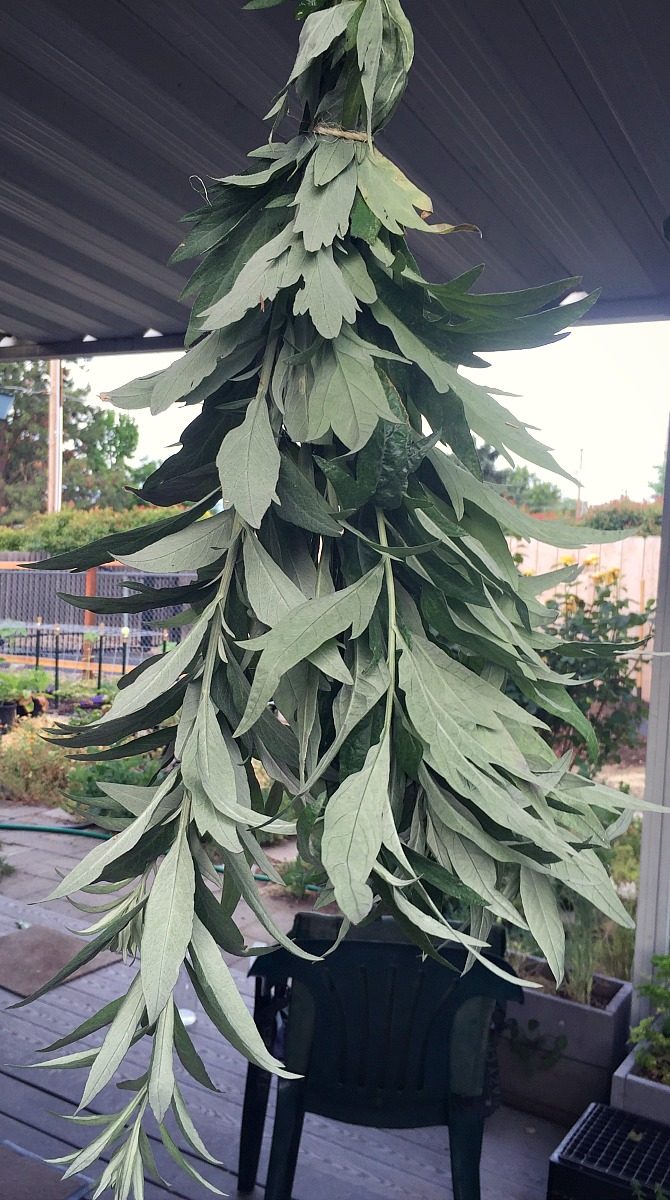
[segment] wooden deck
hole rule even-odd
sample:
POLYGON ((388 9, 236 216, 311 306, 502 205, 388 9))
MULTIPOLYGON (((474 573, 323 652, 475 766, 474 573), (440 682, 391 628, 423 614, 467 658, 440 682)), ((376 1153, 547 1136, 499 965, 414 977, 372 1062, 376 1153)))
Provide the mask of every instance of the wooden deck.
MULTIPOLYGON (((88 1132, 60 1117, 73 1111, 82 1087, 82 1072, 27 1070, 25 1064, 39 1060, 38 1048, 54 1040, 123 990, 134 970, 119 963, 69 982, 25 1009, 6 1010, 18 997, 0 990, 0 1137, 46 1157, 57 1156, 86 1141, 88 1132)), ((295 1200, 444 1200, 452 1198, 447 1131, 439 1128, 388 1132, 347 1126, 313 1116, 307 1116, 294 1192, 295 1200)), ((178 1069, 177 1076, 196 1124, 210 1150, 223 1161, 220 1168, 209 1167, 189 1153, 190 1162, 225 1193, 235 1195, 238 1140, 246 1063, 222 1039, 201 1010, 191 1034, 220 1095, 204 1090, 178 1069)), ((82 925, 74 910, 61 901, 49 906, 26 902, 39 900, 53 883, 55 866, 68 868, 93 843, 77 838, 16 832, 1 832, 2 854, 17 867, 15 874, 0 881, 0 934, 11 932, 26 923, 73 929, 82 925)), ((545 1200, 548 1156, 564 1132, 558 1127, 503 1107, 487 1123, 482 1164, 483 1200, 545 1200)), ((146 1199, 198 1200, 210 1193, 182 1173, 163 1150, 156 1131, 151 1132, 159 1168, 172 1189, 150 1183, 146 1199)), ((110 1085, 93 1101, 92 1112, 112 1111, 120 1106, 120 1092, 110 1085)), ((146 1067, 146 1048, 138 1044, 128 1055, 125 1074, 139 1075, 146 1067)), ((255 1196, 261 1198, 267 1152, 267 1143, 255 1196)), ((17 819, 37 820, 39 815, 15 811, 17 819)), ((251 988, 242 974, 241 985, 250 998, 251 988)))

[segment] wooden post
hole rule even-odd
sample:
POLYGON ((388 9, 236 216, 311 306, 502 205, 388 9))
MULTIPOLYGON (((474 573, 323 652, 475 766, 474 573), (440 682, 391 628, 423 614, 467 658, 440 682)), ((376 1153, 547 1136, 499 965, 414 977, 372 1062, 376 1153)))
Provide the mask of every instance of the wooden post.
POLYGON ((48 474, 47 497, 47 512, 52 513, 60 512, 62 505, 62 458, 63 436, 63 376, 62 361, 58 359, 50 359, 50 381, 48 423, 48 474))
POLYGON ((98 657, 97 680, 97 684, 98 692, 100 692, 102 687, 103 667, 104 645, 104 636, 105 628, 103 623, 101 623, 98 628, 98 657))
MULTIPOLYGON (((92 647, 91 640, 87 639, 85 634, 83 642, 84 675, 87 679, 91 679, 93 674, 91 662, 92 656, 92 647)), ((85 575, 85 596, 94 596, 97 592, 97 567, 87 568, 85 575)), ((97 620, 96 614, 87 609, 84 612, 84 626, 91 627, 95 625, 97 620)))
MULTIPOLYGON (((668 954, 670 934, 670 450, 667 458, 655 631, 646 768, 645 800, 666 807, 667 813, 644 813, 643 824, 634 968, 634 979, 641 982, 650 977, 652 954, 668 954)), ((634 1006, 635 1020, 643 1008, 638 999, 634 1006)))

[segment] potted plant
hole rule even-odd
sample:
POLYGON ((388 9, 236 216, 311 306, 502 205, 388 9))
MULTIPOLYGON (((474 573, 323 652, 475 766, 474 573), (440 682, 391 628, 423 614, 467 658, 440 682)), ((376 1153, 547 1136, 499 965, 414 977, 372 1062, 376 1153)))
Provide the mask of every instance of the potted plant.
POLYGON ((11 728, 16 720, 21 689, 17 684, 16 677, 12 672, 0 672, 0 726, 7 730, 11 728))
POLYGON ((670 1125, 670 955, 654 955, 652 959, 653 979, 638 986, 638 993, 649 1002, 651 1012, 632 1029, 629 1037, 634 1047, 615 1072, 612 1080, 611 1103, 620 1109, 670 1125))
MULTIPOLYGON (((496 916, 529 928, 558 980, 562 977, 562 926, 552 882, 560 878, 572 896, 594 897, 613 920, 631 924, 596 852, 616 828, 602 813, 630 809, 631 799, 575 776, 542 737, 543 724, 501 690, 506 676, 544 709, 569 716, 595 754, 596 736, 557 674, 539 658, 548 611, 538 598, 549 583, 520 576, 505 531, 567 547, 591 541, 591 530, 532 519, 482 479, 473 435, 484 435, 500 451, 561 472, 550 454, 484 384, 474 383, 457 368, 482 364, 481 352, 549 343, 588 309, 594 298, 559 303, 578 286, 574 278, 507 297, 472 292, 481 268, 441 285, 424 277, 404 238, 408 228, 420 238, 479 231, 431 221, 431 199, 378 150, 374 142, 402 98, 413 55, 413 37, 399 0, 300 0, 296 9, 303 24, 295 67, 271 114, 280 124, 293 92, 304 118, 286 142, 277 131, 252 155, 247 172, 212 183, 176 257, 200 256, 186 355, 160 372, 111 393, 113 404, 161 411, 174 403, 203 404, 178 450, 144 482, 139 499, 161 506, 187 502, 179 513, 41 562, 41 569, 82 570, 113 559, 190 578, 167 594, 187 606, 184 636, 175 647, 130 671, 101 721, 54 731, 67 750, 102 746, 105 758, 146 750, 144 731, 165 750, 159 778, 145 787, 99 784, 116 810, 118 832, 58 883, 55 898, 107 879, 127 881, 117 905, 108 899, 85 958, 110 945, 142 963, 126 995, 94 1021, 111 1026, 91 1064, 84 1105, 106 1085, 139 1032, 155 1039, 150 1065, 128 1102, 86 1150, 71 1154, 70 1174, 111 1149, 103 1181, 122 1195, 143 1170, 142 1121, 150 1108, 174 1157, 178 1152, 164 1122, 171 1108, 189 1142, 200 1146, 172 1072, 174 1038, 187 1070, 195 1068, 186 1033, 175 1022, 173 992, 183 962, 213 1023, 256 1064, 280 1073, 238 996, 220 951, 248 952, 233 914, 240 897, 248 901, 273 941, 300 953, 277 927, 254 882, 254 863, 264 863, 259 831, 297 834, 298 850, 322 889, 318 903, 336 902, 347 921, 358 925, 380 910, 392 915, 428 955, 439 937, 480 956, 496 916), (225 881, 221 902, 212 906, 205 843, 211 837, 220 849, 225 881), (469 933, 453 927, 444 908, 456 896, 470 907, 469 933), (275 784, 264 800, 250 762, 258 758, 275 784)), ((161 593, 144 587, 129 598, 86 597, 86 608, 98 613, 155 610, 161 593)), ((553 576, 554 583, 575 578, 570 566, 553 576)), ((268 7, 279 0, 251 0, 250 8, 268 7)))
POLYGON ((568 1125, 582 1113, 587 1103, 608 1101, 613 1073, 625 1055, 630 1019, 632 983, 598 972, 599 924, 595 910, 583 900, 571 904, 566 941, 566 976, 558 988, 546 961, 533 955, 516 955, 511 958, 520 977, 540 981, 543 990, 525 992, 523 1004, 508 1001, 506 1024, 498 1044, 502 1096, 504 1101, 517 1108, 568 1125))
POLYGON ((18 716, 40 716, 47 710, 48 704, 46 694, 49 678, 48 674, 45 670, 38 668, 24 669, 14 673, 14 679, 18 690, 17 705, 18 716))

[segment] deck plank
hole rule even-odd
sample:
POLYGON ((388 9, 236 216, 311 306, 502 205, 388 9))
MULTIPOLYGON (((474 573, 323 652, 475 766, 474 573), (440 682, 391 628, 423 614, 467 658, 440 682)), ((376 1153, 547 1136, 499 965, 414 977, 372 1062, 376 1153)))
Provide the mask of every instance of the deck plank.
MULTIPOLYGON (((7 1010, 18 998, 0 990, 0 1133, 39 1152, 56 1155, 85 1137, 79 1127, 63 1121, 59 1113, 72 1112, 81 1093, 83 1075, 69 1070, 29 1071, 24 1064, 39 1059, 39 1049, 83 1021, 115 995, 125 992, 138 967, 119 963, 72 980, 25 1008, 7 1010)), ((293 1200, 403 1200, 452 1200, 446 1128, 387 1131, 344 1125, 309 1114, 306 1118, 293 1200)), ((234 1194, 246 1062, 220 1036, 195 1000, 198 1019, 190 1034, 220 1092, 214 1094, 194 1083, 176 1063, 176 1074, 194 1120, 207 1146, 224 1162, 221 1168, 208 1169, 193 1156, 189 1160, 226 1192, 234 1194)), ((548 1156, 563 1134, 559 1127, 503 1109, 487 1123, 482 1162, 482 1200, 544 1200, 548 1156)), ((54 864, 43 862, 31 872, 27 858, 15 844, 17 869, 27 886, 15 889, 23 895, 0 893, 0 935, 27 923, 77 930, 87 921, 67 903, 28 903, 28 896, 42 897, 49 889, 54 864)), ((177 1200, 197 1200, 207 1194, 197 1183, 184 1176, 158 1146, 157 1155, 177 1200)), ((68 852, 58 856, 57 866, 68 869, 88 847, 81 839, 63 837, 68 852)), ((119 1092, 110 1084, 94 1101, 90 1111, 105 1112, 119 1109, 119 1092)), ((125 1074, 139 1074, 146 1068, 148 1047, 139 1042, 129 1053, 125 1074)), ((246 979, 247 962, 235 962, 233 969, 248 1006, 252 1005, 254 981, 246 979)), ((265 1177, 273 1105, 271 1100, 257 1193, 260 1198, 265 1177)), ((166 1190, 152 1186, 149 1200, 164 1200, 166 1190)), ((102 1032, 78 1045, 98 1044, 102 1032)), ((154 1140, 158 1133, 150 1120, 147 1129, 154 1140)), ((186 1151, 181 1134, 175 1140, 186 1151)))

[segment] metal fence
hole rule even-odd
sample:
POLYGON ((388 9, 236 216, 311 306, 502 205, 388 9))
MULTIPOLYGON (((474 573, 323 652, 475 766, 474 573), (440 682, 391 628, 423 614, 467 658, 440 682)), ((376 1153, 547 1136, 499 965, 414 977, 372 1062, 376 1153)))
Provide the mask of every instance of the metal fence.
MULTIPOLYGON (((38 568, 25 570, 13 565, 17 556, 5 552, 0 557, 0 625, 5 622, 34 623, 39 617, 45 625, 71 625, 77 621, 82 610, 75 608, 58 593, 85 595, 85 574, 66 571, 43 571, 38 568)), ((97 570, 96 593, 105 597, 123 597, 125 580, 155 587, 173 587, 187 583, 192 575, 163 574, 159 575, 128 570, 117 567, 101 567, 97 570)), ((181 610, 181 606, 171 605, 147 613, 113 614, 104 617, 106 625, 119 628, 127 626, 134 630, 144 630, 155 623, 171 628, 175 617, 181 610)), ((22 554, 22 561, 36 560, 32 555, 22 554)))
POLYGON ((44 670, 53 678, 54 691, 58 692, 64 677, 76 673, 101 687, 106 678, 120 679, 130 669, 152 654, 166 653, 172 644, 169 630, 133 630, 126 627, 120 628, 72 626, 64 628, 37 623, 30 626, 0 627, 0 665, 5 664, 10 668, 44 670))

